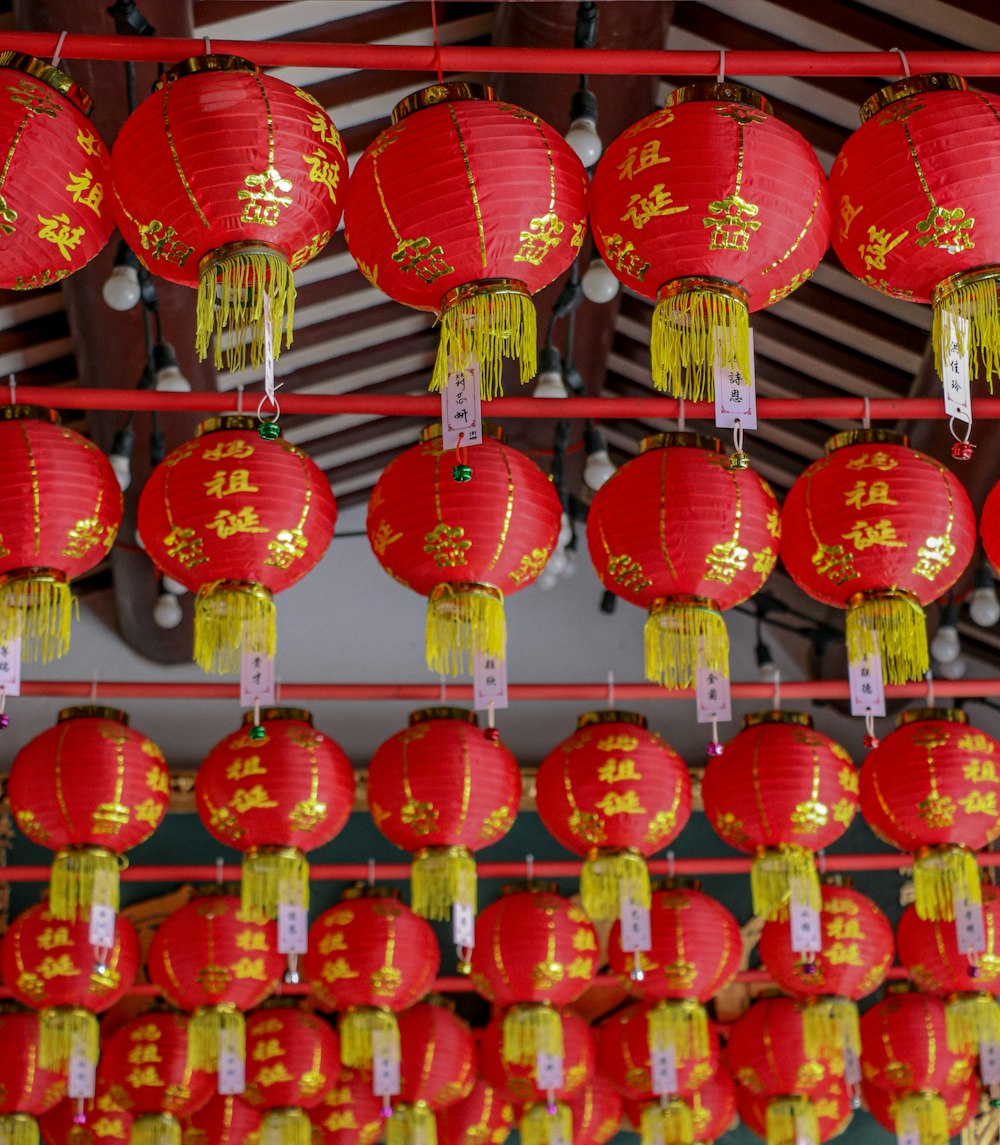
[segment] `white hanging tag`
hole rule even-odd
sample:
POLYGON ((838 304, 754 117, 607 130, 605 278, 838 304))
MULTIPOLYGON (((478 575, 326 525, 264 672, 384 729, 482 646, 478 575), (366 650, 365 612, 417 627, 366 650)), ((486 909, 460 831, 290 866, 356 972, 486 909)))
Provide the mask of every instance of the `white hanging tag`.
POLYGON ((792 877, 790 881, 791 894, 789 908, 792 951, 796 953, 816 953, 822 949, 820 914, 809 901, 808 889, 809 885, 805 879, 792 877))
POLYGON ((940 349, 942 382, 945 411, 948 416, 957 418, 971 425, 972 421, 969 351, 969 323, 967 319, 941 312, 941 344, 940 349))
POLYGON ((96 1062, 88 1061, 85 1050, 85 1036, 81 1033, 76 1033, 71 1042, 67 1071, 67 1096, 74 1099, 83 1098, 91 1098, 95 1097, 96 1073, 96 1062))
POLYGON ((843 1047, 843 1059, 845 1068, 844 1077, 846 1083, 850 1085, 860 1085, 862 1078, 859 1055, 855 1051, 853 1047, 845 1040, 843 1047))
POLYGON ((922 1145, 921 1136, 919 1130, 915 1127, 910 1126, 905 1128, 901 1133, 897 1135, 897 1145, 922 1145))
POLYGON ((696 668, 696 702, 698 723, 710 723, 713 719, 724 722, 732 720, 730 681, 727 676, 719 671, 707 668, 696 668))
POLYGON ((659 1096, 669 1096, 678 1092, 678 1081, 676 1063, 676 1054, 674 1046, 669 1046, 663 1049, 652 1050, 650 1056, 651 1087, 653 1093, 659 1096))
POLYGON ((463 902, 453 902, 452 907, 452 920, 453 942, 455 946, 471 950, 475 944, 475 913, 471 903, 463 902))
POLYGON ((734 428, 738 418, 743 429, 757 429, 753 333, 752 329, 748 331, 750 376, 746 378, 738 368, 735 358, 725 359, 723 351, 723 334, 717 334, 714 366, 715 404, 715 423, 718 428, 734 428))
POLYGON ((239 1031, 223 1028, 219 1034, 218 1068, 217 1075, 217 1090, 220 1095, 242 1094, 245 1090, 245 1058, 241 1050, 239 1031))
POLYGON ((441 389, 442 409, 442 445, 445 450, 463 446, 474 446, 482 443, 480 376, 479 363, 474 359, 470 359, 463 368, 454 370, 448 374, 447 384, 441 389))
POLYGON ((0 690, 7 696, 19 696, 21 687, 21 637, 9 639, 5 644, 0 645, 0 690))
POLYGON ((255 703, 270 704, 275 703, 275 660, 262 653, 249 650, 245 640, 241 656, 241 691, 240 706, 244 708, 252 708, 255 703))
POLYGON ((92 900, 89 915, 89 941, 92 946, 110 950, 115 944, 116 911, 112 904, 113 896, 113 877, 110 871, 99 869, 94 873, 92 887, 92 900))
POLYGON ((557 1114, 550 1115, 551 1121, 549 1128, 549 1145, 573 1145, 572 1138, 568 1138, 564 1135, 561 1118, 557 1114))
POLYGON ((648 908, 632 902, 627 885, 622 883, 619 907, 620 913, 620 948, 627 953, 644 952, 652 949, 650 912, 648 908))
POLYGON ((959 888, 957 883, 953 888, 954 919, 958 951, 962 954, 977 953, 986 951, 986 942, 983 909, 981 903, 970 902, 959 896, 959 888))
POLYGON ((536 1085, 539 1090, 560 1090, 564 1084, 564 1060, 562 1055, 555 1054, 539 1051, 536 1055, 536 1085))
POLYGON ((390 1053, 391 1043, 391 1036, 388 1031, 377 1029, 372 1033, 373 1049, 372 1072, 372 1091, 375 1096, 386 1098, 400 1093, 400 1064, 398 1058, 390 1053))
POLYGON ((494 708, 508 708, 506 659, 488 657, 481 653, 476 653, 474 660, 473 684, 474 688, 474 710, 487 710, 492 703, 494 708))
POLYGON ((278 952, 284 954, 306 954, 308 947, 308 913, 306 908, 301 904, 292 900, 292 896, 280 897, 278 903, 278 952))
POLYGON ((989 1041, 981 1041, 979 1048, 980 1076, 983 1084, 987 1086, 1000 1084, 1000 1043, 989 1041))
POLYGON ((880 654, 877 650, 869 653, 865 659, 848 663, 848 669, 852 715, 864 717, 869 709, 873 717, 884 717, 886 713, 886 705, 882 667, 880 654))
POLYGON ((819 1141, 814 1135, 805 1117, 796 1112, 794 1116, 795 1134, 795 1145, 819 1145, 819 1141))

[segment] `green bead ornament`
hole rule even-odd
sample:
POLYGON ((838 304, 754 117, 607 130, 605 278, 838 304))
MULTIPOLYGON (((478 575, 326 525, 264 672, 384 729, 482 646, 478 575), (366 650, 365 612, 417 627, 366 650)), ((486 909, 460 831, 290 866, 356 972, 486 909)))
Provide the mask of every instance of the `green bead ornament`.
POLYGON ((471 481, 473 472, 472 467, 467 464, 458 464, 453 467, 452 474, 454 482, 463 483, 471 481))
POLYGON ((265 729, 262 725, 256 724, 250 726, 249 733, 249 738, 253 741, 260 741, 264 739, 266 735, 265 729))
POLYGON ((258 432, 261 439, 267 441, 273 441, 279 438, 280 434, 280 429, 276 420, 267 420, 261 422, 258 429, 258 432))

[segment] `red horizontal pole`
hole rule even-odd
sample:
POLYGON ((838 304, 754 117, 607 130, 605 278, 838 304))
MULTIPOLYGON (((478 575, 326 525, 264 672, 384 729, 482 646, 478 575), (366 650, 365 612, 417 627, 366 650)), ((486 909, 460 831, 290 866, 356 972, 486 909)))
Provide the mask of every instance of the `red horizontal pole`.
MULTIPOLYGON (((720 62, 719 51, 622 50, 463 46, 419 46, 280 41, 211 40, 212 52, 244 56, 265 67, 279 66, 437 72, 438 66, 449 72, 495 72, 541 74, 568 74, 717 75, 720 62)), ((725 69, 728 76, 778 75, 799 76, 903 76, 905 68, 900 55, 890 51, 838 52, 726 50, 725 69)), ((171 63, 206 52, 204 39, 159 37, 151 38, 69 33, 61 44, 60 55, 63 59, 127 60, 171 63)), ((1000 53, 965 51, 909 51, 907 57, 912 73, 952 71, 969 76, 1000 75, 1000 53)), ((10 31, 0 36, 0 47, 41 56, 52 56, 59 36, 50 33, 10 31)))
MULTIPOLYGON (((154 391, 88 388, 66 388, 17 385, 14 393, 17 401, 63 409, 218 413, 236 409, 237 393, 194 392, 166 394, 154 391)), ((539 420, 569 418, 603 420, 649 418, 676 418, 680 412, 679 400, 665 396, 633 397, 573 397, 556 400, 539 400, 529 396, 509 396, 483 404, 488 417, 539 420)), ((282 413, 323 415, 368 413, 380 416, 402 416, 438 419, 442 410, 439 396, 340 394, 294 394, 280 395, 282 413)), ((834 398, 758 398, 758 417, 767 420, 837 419, 861 421, 867 412, 862 397, 834 398)), ((873 420, 946 419, 942 398, 870 398, 868 414, 873 420)), ((978 419, 1000 419, 1000 397, 983 397, 973 400, 973 416, 978 419)), ((686 419, 715 421, 715 403, 687 401, 683 410, 686 419)), ((251 412, 255 405, 245 395, 244 409, 251 412)))
MULTIPOLYGON (((21 684, 21 697, 52 697, 72 699, 188 699, 229 700, 238 698, 240 690, 238 683, 191 682, 24 680, 21 684)), ((314 701, 439 701, 442 696, 441 684, 277 682, 276 703, 293 700, 314 701)), ((608 683, 548 683, 508 684, 509 698, 519 701, 607 701, 608 683)), ((848 680, 781 680, 779 693, 782 699, 836 700, 850 698, 848 680)), ((969 698, 1000 696, 1000 678, 933 681, 935 698, 969 698)), ((615 699, 641 701, 688 700, 695 698, 694 689, 667 690, 655 683, 614 683, 615 699)), ((775 684, 753 681, 732 681, 730 690, 733 698, 772 702, 775 694, 775 684)), ((927 698, 929 686, 923 681, 884 687, 887 698, 927 698)), ((472 700, 472 684, 446 684, 446 697, 456 700, 472 700)))

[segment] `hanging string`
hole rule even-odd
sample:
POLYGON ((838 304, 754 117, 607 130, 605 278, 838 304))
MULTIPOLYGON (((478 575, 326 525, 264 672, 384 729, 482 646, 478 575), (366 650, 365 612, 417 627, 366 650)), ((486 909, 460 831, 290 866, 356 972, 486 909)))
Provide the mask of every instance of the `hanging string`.
POLYGON ((64 30, 59 34, 51 61, 51 66, 54 68, 58 67, 63 46, 68 32, 64 30))
POLYGON ((368 886, 372 887, 375 885, 376 873, 376 862, 374 858, 368 858, 368 873, 367 878, 368 886))
POLYGON ((780 670, 776 669, 775 672, 773 686, 773 709, 776 711, 780 710, 781 697, 780 696, 780 683, 781 677, 780 670))
POLYGON ((925 678, 927 685, 927 696, 926 703, 928 708, 933 708, 935 699, 934 692, 934 682, 932 670, 929 668, 925 674, 925 678))
POLYGON ((874 720, 872 709, 870 707, 865 710, 865 725, 866 733, 864 737, 864 746, 867 748, 874 748, 879 746, 879 739, 875 731, 874 720))
POLYGON ((8 728, 11 720, 5 712, 6 694, 5 689, 0 688, 0 730, 8 728))
POLYGON ((900 48, 894 47, 889 50, 898 54, 900 58, 904 71, 903 73, 906 78, 911 78, 911 73, 910 66, 905 52, 900 48))
POLYGON ((224 861, 223 857, 216 857, 216 885, 221 888, 223 886, 224 878, 224 861))
POLYGON ((472 476, 472 469, 468 462, 468 447, 462 443, 465 436, 464 431, 460 431, 455 445, 455 463, 452 469, 452 477, 455 482, 462 483, 469 481, 472 476))
POLYGON ((871 428, 870 398, 866 395, 863 399, 863 411, 862 424, 864 429, 867 430, 871 428))
POLYGON ((16 393, 17 387, 16 376, 14 373, 10 373, 8 378, 10 395, 10 405, 16 405, 16 393))
POLYGON ((203 39, 204 46, 206 55, 211 55, 212 53, 211 38, 208 36, 204 36, 203 39))
POLYGON ((683 396, 678 399, 678 411, 677 424, 679 432, 685 432, 686 425, 685 406, 685 400, 683 396))
POLYGON ((613 711, 615 706, 614 679, 614 672, 609 670, 607 678, 608 682, 607 687, 607 704, 609 711, 613 711))
POLYGON ((435 54, 435 63, 437 71, 438 82, 443 84, 443 72, 441 58, 441 50, 439 36, 437 19, 436 0, 431 0, 431 12, 434 48, 435 54))
POLYGON ((726 50, 725 48, 720 48, 719 53, 719 67, 717 75, 717 81, 720 85, 725 82, 725 72, 726 50))
POLYGON ((530 883, 534 878, 534 858, 533 854, 526 854, 525 858, 526 874, 527 879, 530 883))

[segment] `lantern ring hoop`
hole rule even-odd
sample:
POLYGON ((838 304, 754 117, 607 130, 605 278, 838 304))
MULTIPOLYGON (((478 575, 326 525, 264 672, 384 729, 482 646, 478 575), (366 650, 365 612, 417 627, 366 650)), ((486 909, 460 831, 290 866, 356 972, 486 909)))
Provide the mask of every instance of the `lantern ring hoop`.
POLYGON ((957 273, 941 280, 934 288, 931 295, 932 306, 937 307, 948 302, 952 296, 984 283, 990 283, 997 284, 1000 280, 1000 266, 994 265, 988 265, 967 271, 957 273))
POLYGON ((153 90, 158 91, 182 78, 197 74, 212 72, 242 72, 256 75, 260 74, 260 68, 254 62, 242 57, 228 54, 208 53, 181 61, 165 71, 159 78, 153 90))
MULTIPOLYGON (((680 594, 656 598, 649 604, 649 613, 654 617, 672 607, 680 606, 699 609, 714 613, 721 613, 719 606, 710 598, 694 595, 680 594)), ((665 617, 664 622, 669 618, 665 617)))
POLYGON ((662 303, 680 295, 700 291, 708 291, 716 295, 724 295, 746 307, 749 303, 749 293, 737 283, 714 276, 696 275, 671 279, 661 286, 657 293, 657 303, 662 303))
POLYGON ((723 445, 720 439, 707 435, 686 431, 673 431, 650 435, 642 439, 640 443, 640 455, 655 449, 680 447, 702 448, 718 454, 723 454, 723 445))
MULTIPOLYGON (((443 438, 443 426, 439 420, 422 428, 419 441, 423 443, 443 438)), ((481 429, 483 435, 496 440, 501 443, 506 443, 507 437, 505 428, 495 423, 489 422, 484 422, 481 429)))
POLYGON ((520 280, 505 278, 479 280, 463 284, 448 291, 441 300, 438 319, 447 311, 479 297, 509 294, 518 296, 531 297, 526 283, 520 280))
POLYGON ((860 123, 864 124, 876 114, 894 102, 911 96, 934 91, 949 90, 965 91, 969 87, 963 77, 949 73, 929 73, 916 76, 908 76, 882 88, 862 104, 859 110, 860 123))
POLYGON ((808 713, 804 712, 780 710, 771 710, 748 713, 743 717, 743 729, 766 724, 781 724, 788 725, 792 724, 812 728, 813 724, 812 716, 808 713))
POLYGON ((58 411, 47 407, 16 403, 0 406, 0 421, 21 420, 42 420, 58 426, 60 421, 58 411))
POLYGON ((749 106, 761 111, 770 116, 774 114, 772 104, 763 94, 748 86, 735 84, 730 82, 707 81, 682 86, 664 98, 664 108, 673 108, 685 103, 719 100, 749 106))
POLYGON ((436 586, 430 594, 429 599, 438 614, 444 616, 458 615, 460 608, 455 598, 460 595, 484 597, 499 602, 503 602, 503 593, 497 587, 475 582, 446 582, 436 586))
POLYGON ((391 114, 391 124, 395 125, 407 116, 417 111, 444 103, 468 100, 497 102, 496 90, 489 85, 465 82, 452 82, 431 85, 413 92, 398 102, 394 107, 391 114))
POLYGON ((25 567, 0 574, 0 590, 24 582, 31 582, 29 588, 36 589, 49 585, 62 586, 68 585, 68 580, 65 574, 57 570, 38 567, 25 567))
POLYGON ((577 730, 597 724, 612 723, 621 723, 643 728, 647 728, 647 720, 645 716, 636 712, 617 710, 609 710, 605 711, 594 711, 582 714, 578 717, 577 730))
POLYGON ((445 719, 453 719, 463 721, 478 727, 478 716, 476 712, 467 709, 447 706, 439 706, 414 710, 408 717, 408 726, 445 719))
POLYGON ((871 444, 890 444, 904 447, 908 447, 908 439, 906 435, 894 430, 879 428, 866 427, 847 430, 831 436, 826 442, 824 448, 826 454, 828 455, 842 448, 854 445, 871 444))
POLYGON ((927 707, 906 710, 900 714, 897 720, 897 727, 902 727, 911 723, 927 720, 937 720, 964 724, 968 724, 968 715, 964 710, 955 708, 927 707))
POLYGON ((40 81, 57 92, 72 103, 85 117, 90 118, 93 108, 93 99, 86 90, 79 85, 65 72, 47 61, 30 55, 12 51, 2 51, 0 55, 0 66, 25 73, 40 81))
MULTIPOLYGON (((245 240, 225 244, 212 250, 201 258, 198 265, 199 277, 203 280, 220 269, 225 262, 234 258, 258 255, 283 266, 287 265, 287 257, 279 245, 258 240, 245 240)), ((248 280, 240 295, 248 301, 253 301, 256 282, 248 280)), ((221 286, 217 282, 216 291, 216 306, 221 303, 221 286)))

